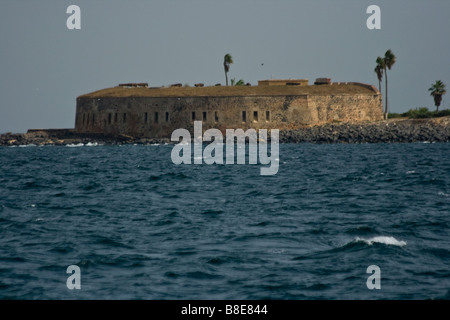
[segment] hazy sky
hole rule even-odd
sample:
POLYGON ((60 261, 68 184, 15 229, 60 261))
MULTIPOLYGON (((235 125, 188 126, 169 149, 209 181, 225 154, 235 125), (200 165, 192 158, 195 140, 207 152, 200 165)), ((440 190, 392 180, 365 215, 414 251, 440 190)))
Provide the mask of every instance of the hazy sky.
MULTIPOLYGON (((225 54, 230 53, 234 59, 228 78, 242 79, 256 85, 258 80, 273 78, 308 78, 312 84, 317 77, 330 77, 334 81, 355 81, 379 85, 374 71, 376 56, 381 56, 391 48, 397 57, 397 62, 388 74, 390 111, 403 112, 411 108, 426 106, 434 110, 434 104, 427 89, 437 80, 442 80, 450 90, 450 0, 444 0, 247 0, 107 0, 41 0, 37 1, 15 0, 0 0, 0 132, 24 132, 30 128, 74 128, 76 96, 126 82, 147 82, 152 86, 168 85, 174 83, 193 84, 200 82, 210 85, 226 82, 222 62, 225 54), (69 30, 66 26, 67 15, 66 10, 69 5, 78 5, 81 10, 81 30, 69 30), (365 24, 369 15, 365 12, 369 5, 378 5, 381 9, 381 30, 369 30, 365 24)), ((441 108, 450 108, 450 93, 444 96, 441 108)))

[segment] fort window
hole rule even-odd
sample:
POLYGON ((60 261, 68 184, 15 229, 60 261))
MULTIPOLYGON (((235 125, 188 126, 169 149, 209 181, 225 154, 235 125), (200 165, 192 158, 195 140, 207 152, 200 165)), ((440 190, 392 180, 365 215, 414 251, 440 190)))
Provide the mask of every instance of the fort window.
POLYGON ((203 121, 206 121, 207 119, 207 112, 203 112, 203 121))
POLYGON ((119 122, 118 121, 118 113, 115 113, 115 123, 119 122))
POLYGON ((126 122, 127 114, 125 113, 123 113, 123 122, 125 123, 126 122))
POLYGON ((195 112, 192 112, 192 120, 195 121, 195 112))
POLYGON ((215 111, 215 121, 217 124, 218 120, 218 113, 219 112, 215 111))
POLYGON ((169 112, 166 112, 165 115, 165 121, 168 122, 169 122, 169 112))
POLYGON ((266 122, 269 122, 270 120, 270 111, 266 111, 266 122))
POLYGON ((158 123, 159 119, 159 117, 158 112, 155 112, 154 117, 154 122, 157 123, 158 123))
POLYGON ((83 124, 84 126, 86 122, 85 119, 86 121, 85 116, 87 115, 83 114, 83 124))
POLYGON ((87 115, 87 125, 89 125, 89 112, 87 115))
POLYGON ((144 117, 144 123, 147 123, 148 121, 148 114, 149 113, 145 112, 144 117))
POLYGON ((93 114, 92 117, 92 122, 94 125, 95 121, 95 114, 93 114))
POLYGON ((247 121, 246 112, 247 111, 243 111, 242 114, 242 122, 246 122, 247 121))
POLYGON ((108 124, 111 124, 112 115, 110 112, 108 115, 108 124))
POLYGON ((258 122, 258 111, 254 111, 253 114, 253 118, 254 122, 258 122))

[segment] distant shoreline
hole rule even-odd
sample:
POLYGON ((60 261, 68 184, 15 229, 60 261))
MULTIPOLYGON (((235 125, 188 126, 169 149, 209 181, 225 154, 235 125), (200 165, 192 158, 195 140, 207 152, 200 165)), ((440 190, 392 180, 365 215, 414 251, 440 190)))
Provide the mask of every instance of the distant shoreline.
MULTIPOLYGON (((316 126, 280 131, 279 143, 308 143, 327 144, 346 143, 350 144, 371 143, 401 143, 424 142, 450 142, 450 116, 438 118, 426 119, 395 119, 367 122, 357 122, 351 123, 339 122, 316 126)), ((16 134, 8 133, 0 135, 0 146, 38 145, 58 145, 101 144, 112 145, 135 144, 157 144, 172 143, 169 138, 142 138, 123 135, 115 136, 106 136, 102 134, 77 134, 71 129, 49 129, 47 130, 35 130, 16 134)))

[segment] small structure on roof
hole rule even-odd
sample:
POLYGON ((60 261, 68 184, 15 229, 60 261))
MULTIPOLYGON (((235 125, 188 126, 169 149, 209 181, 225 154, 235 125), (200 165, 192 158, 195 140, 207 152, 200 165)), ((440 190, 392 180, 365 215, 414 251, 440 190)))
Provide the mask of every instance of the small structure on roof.
POLYGON ((118 87, 143 87, 147 88, 148 87, 148 83, 123 83, 118 85, 120 86, 118 87))
POLYGON ((315 83, 314 81, 314 85, 318 85, 331 84, 331 79, 329 78, 316 78, 315 83))

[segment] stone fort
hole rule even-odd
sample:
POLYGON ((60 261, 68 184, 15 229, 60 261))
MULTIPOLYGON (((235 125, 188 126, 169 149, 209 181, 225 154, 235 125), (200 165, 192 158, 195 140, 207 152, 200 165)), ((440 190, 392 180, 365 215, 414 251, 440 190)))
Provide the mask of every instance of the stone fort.
POLYGON ((193 132, 194 121, 202 121, 202 130, 216 128, 225 133, 225 129, 273 129, 286 130, 338 121, 347 122, 383 120, 381 93, 373 86, 354 82, 332 82, 327 78, 319 78, 310 86, 307 79, 285 80, 260 80, 257 86, 205 86, 197 83, 194 88, 177 84, 166 87, 150 87, 145 83, 129 83, 78 96, 76 106, 75 133, 94 134, 99 133, 112 136, 125 135, 134 137, 157 138, 170 138, 174 129, 183 128, 193 132))

